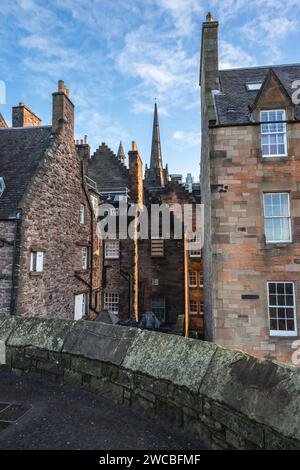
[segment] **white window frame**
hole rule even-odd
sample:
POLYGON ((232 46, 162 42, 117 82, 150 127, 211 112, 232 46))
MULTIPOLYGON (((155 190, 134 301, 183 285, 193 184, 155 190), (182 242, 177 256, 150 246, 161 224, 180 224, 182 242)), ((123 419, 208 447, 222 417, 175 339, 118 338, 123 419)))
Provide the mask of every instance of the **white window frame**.
POLYGON ((89 268, 89 247, 85 246, 83 247, 82 248, 82 269, 84 270, 88 270, 89 268))
POLYGON ((204 274, 203 272, 199 272, 199 287, 203 287, 204 283, 204 274))
POLYGON ((292 243, 292 234, 291 215, 290 194, 289 192, 271 192, 269 193, 263 193, 263 198, 264 220, 264 228, 266 243, 292 243), (287 195, 288 197, 288 215, 286 216, 268 216, 266 215, 266 211, 265 196, 269 195, 287 195), (268 220, 269 219, 287 219, 289 223, 288 225, 289 227, 289 239, 287 240, 278 239, 270 240, 267 239, 266 228, 266 220, 268 220))
POLYGON ((83 225, 86 223, 86 209, 84 204, 80 204, 80 224, 83 225))
POLYGON ((270 336, 292 337, 297 336, 297 323, 296 306, 295 283, 294 281, 268 281, 267 284, 267 290, 268 310, 269 328, 269 332, 270 336), (270 320, 271 322, 270 313, 270 308, 293 308, 294 314, 293 320, 294 322, 294 330, 271 330, 270 327, 270 320), (269 294, 270 296, 269 287, 270 284, 291 284, 293 287, 293 307, 285 305, 284 306, 280 305, 271 305, 270 303, 269 294))
POLYGON ((198 315, 199 311, 199 302, 195 300, 190 300, 189 303, 189 311, 190 315, 198 315), (195 304, 196 309, 192 309, 191 306, 193 304, 195 304))
MULTIPOLYGON (((264 131, 263 126, 269 123, 265 121, 262 121, 262 114, 265 113, 278 112, 282 112, 283 114, 283 121, 286 121, 286 111, 283 109, 270 109, 268 110, 261 110, 260 112, 261 130, 261 146, 262 156, 263 158, 286 157, 288 156, 287 143, 287 133, 286 122, 278 121, 279 123, 283 125, 283 131, 270 131, 270 127, 268 131, 264 131), (284 145, 285 152, 280 154, 281 153, 271 154, 264 154, 263 151, 263 147, 262 136, 266 136, 264 135, 269 136, 274 135, 278 136, 279 135, 283 135, 284 137, 284 142, 280 145, 284 145)), ((275 123, 277 121, 271 121, 271 125, 275 123)), ((266 144, 270 147, 271 147, 271 143, 266 144)), ((276 143, 277 147, 279 146, 278 142, 276 143)), ((269 137, 268 142, 270 139, 269 137)))
POLYGON ((202 250, 201 237, 200 235, 195 235, 194 238, 194 240, 189 241, 188 247, 189 249, 189 257, 192 258, 200 258, 202 250))
POLYGON ((246 85, 246 89, 249 91, 259 91, 261 89, 262 83, 263 82, 247 82, 246 85))
POLYGON ((104 292, 104 309, 116 315, 120 314, 119 313, 119 295, 118 293, 108 292, 104 292))
POLYGON ((189 274, 189 287, 192 288, 197 287, 197 271, 192 271, 190 270, 188 274, 189 274), (192 281, 192 277, 194 277, 194 281, 192 281))
POLYGON ((33 250, 30 253, 30 272, 35 273, 42 273, 44 268, 44 253, 43 251, 33 250))
POLYGON ((119 259, 120 255, 120 245, 119 241, 105 241, 104 246, 104 255, 105 259, 119 259))

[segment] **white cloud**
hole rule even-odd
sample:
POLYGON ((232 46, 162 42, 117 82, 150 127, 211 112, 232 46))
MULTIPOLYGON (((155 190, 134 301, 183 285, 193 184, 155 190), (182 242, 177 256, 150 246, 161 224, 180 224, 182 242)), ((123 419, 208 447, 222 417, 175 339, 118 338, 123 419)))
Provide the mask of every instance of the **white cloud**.
MULTIPOLYGON (((134 114, 153 114, 154 106, 150 102, 134 101, 131 109, 134 114)), ((169 114, 166 108, 162 106, 159 106, 159 114, 162 116, 168 116, 169 114)))
POLYGON ((192 34, 195 29, 196 23, 195 19, 200 17, 203 11, 202 6, 199 0, 156 0, 160 8, 166 10, 171 16, 173 20, 177 33, 183 36, 188 36, 192 34))
POLYGON ((219 65, 220 69, 227 69, 252 66, 256 65, 255 59, 238 46, 234 46, 234 45, 226 41, 221 40, 219 43, 220 45, 220 54, 219 65))
MULTIPOLYGON (((160 103, 166 108, 171 105, 189 103, 193 94, 197 88, 198 56, 190 55, 181 43, 168 42, 168 36, 159 33, 153 34, 152 30, 146 26, 142 26, 135 31, 128 33, 125 38, 125 45, 121 52, 117 55, 116 64, 118 71, 127 76, 137 80, 130 93, 133 103, 137 102, 151 100, 152 103, 154 97, 158 98, 160 103)), ((135 103, 132 108, 136 113, 139 108, 135 103)))
POLYGON ((195 146, 193 145, 199 146, 201 141, 200 129, 200 127, 198 131, 187 131, 178 130, 173 133, 173 139, 177 141, 182 141, 186 144, 193 146, 195 146))
POLYGON ((76 138, 82 139, 84 134, 88 134, 88 140, 94 150, 104 141, 113 150, 118 148, 120 140, 125 141, 129 140, 129 136, 126 130, 119 122, 107 115, 103 115, 96 109, 90 108, 80 111, 76 114, 76 138))
POLYGON ((263 52, 268 62, 273 63, 281 59, 282 53, 282 45, 285 38, 291 33, 297 30, 298 26, 298 22, 294 19, 291 19, 279 17, 270 17, 270 15, 260 15, 259 17, 244 24, 241 28, 241 32, 248 40, 260 45, 263 47, 263 52))

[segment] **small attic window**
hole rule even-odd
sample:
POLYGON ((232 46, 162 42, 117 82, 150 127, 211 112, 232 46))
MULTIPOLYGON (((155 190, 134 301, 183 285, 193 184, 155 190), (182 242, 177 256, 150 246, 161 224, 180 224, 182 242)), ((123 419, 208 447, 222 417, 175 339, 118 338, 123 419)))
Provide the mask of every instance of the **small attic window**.
POLYGON ((248 82, 250 83, 246 83, 246 89, 249 91, 259 91, 261 89, 262 83, 263 82, 248 82))
POLYGON ((231 106, 230 106, 228 107, 227 108, 227 113, 234 113, 236 111, 235 107, 231 106))
POLYGON ((4 180, 4 178, 2 177, 0 177, 0 197, 1 197, 4 191, 6 186, 4 180))

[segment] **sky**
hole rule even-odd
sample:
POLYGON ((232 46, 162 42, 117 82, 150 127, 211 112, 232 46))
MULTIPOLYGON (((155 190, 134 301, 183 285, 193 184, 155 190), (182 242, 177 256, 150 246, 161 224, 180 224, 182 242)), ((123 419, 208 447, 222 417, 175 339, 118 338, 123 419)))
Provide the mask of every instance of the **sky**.
POLYGON ((144 164, 150 161, 154 99, 157 99, 160 123, 163 164, 168 163, 170 173, 192 174, 198 180, 200 155, 200 114, 199 67, 201 36, 201 24, 209 10, 220 23, 219 38, 219 68, 229 68, 299 62, 300 22, 300 1, 294 0, 129 0, 0 0, 0 79, 6 84, 6 104, 0 104, 0 111, 10 124, 11 106, 24 102, 40 117, 45 125, 51 123, 52 92, 56 91, 58 79, 62 79, 70 90, 70 96, 75 105, 75 138, 81 139, 86 133, 93 152, 103 141, 116 152, 121 139, 127 154, 132 140, 136 141, 144 164))

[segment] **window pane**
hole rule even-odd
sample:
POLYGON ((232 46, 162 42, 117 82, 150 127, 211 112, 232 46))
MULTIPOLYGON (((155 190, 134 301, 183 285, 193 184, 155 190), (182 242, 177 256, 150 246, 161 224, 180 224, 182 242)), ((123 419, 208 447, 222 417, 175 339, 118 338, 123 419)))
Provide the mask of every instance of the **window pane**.
POLYGON ((274 283, 269 283, 269 292, 270 294, 275 293, 276 293, 276 284, 274 283))
POLYGON ((295 329, 295 325, 294 320, 287 320, 286 324, 287 330, 288 331, 294 331, 295 329))
POLYGON ((285 285, 282 283, 277 283, 277 294, 285 294, 285 285))
POLYGON ((277 319, 277 308, 271 307, 270 310, 270 318, 275 319, 277 319))
POLYGON ((288 294, 293 294, 293 284, 291 283, 286 283, 285 286, 285 293, 288 294))
POLYGON ((282 224, 282 240, 285 241, 290 241, 290 222, 289 218, 283 218, 285 219, 280 219, 282 224))

